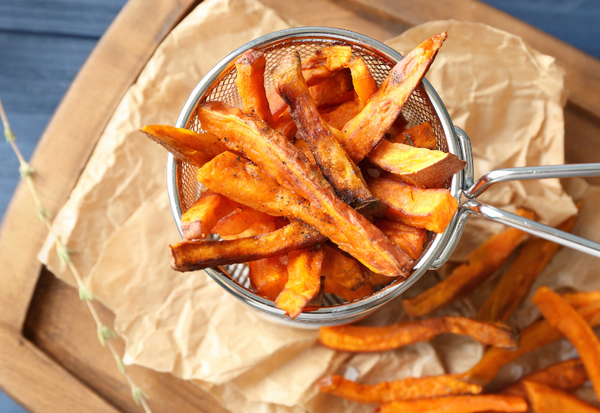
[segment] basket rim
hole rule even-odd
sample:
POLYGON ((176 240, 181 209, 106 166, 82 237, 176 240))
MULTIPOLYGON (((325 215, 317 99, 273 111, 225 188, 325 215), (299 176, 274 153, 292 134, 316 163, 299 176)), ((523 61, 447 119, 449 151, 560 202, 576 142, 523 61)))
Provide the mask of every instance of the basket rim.
MULTIPOLYGON (((235 297, 279 322, 295 326, 310 325, 321 326, 347 323, 363 317, 400 295, 418 280, 440 255, 458 224, 458 213, 442 234, 436 234, 428 249, 415 266, 411 275, 404 280, 393 283, 372 295, 364 299, 316 309, 309 312, 303 312, 294 321, 286 316, 284 311, 276 307, 273 302, 248 290, 232 278, 221 268, 209 268, 205 270, 213 280, 235 297)), ((355 32, 343 29, 314 26, 306 26, 297 28, 290 28, 264 35, 238 48, 226 56, 205 75, 193 90, 182 109, 176 123, 177 128, 187 128, 198 104, 203 102, 212 84, 248 49, 261 49, 292 40, 313 39, 317 38, 357 45, 370 50, 394 64, 403 58, 401 54, 388 46, 376 40, 355 32)), ((423 78, 421 84, 437 115, 445 135, 448 152, 463 158, 451 119, 440 97, 427 79, 423 78)), ((169 154, 167 164, 167 186, 171 210, 178 229, 181 235, 181 219, 182 211, 177 182, 178 163, 171 153, 169 154)), ((462 170, 453 177, 449 190, 459 202, 464 178, 462 170)))

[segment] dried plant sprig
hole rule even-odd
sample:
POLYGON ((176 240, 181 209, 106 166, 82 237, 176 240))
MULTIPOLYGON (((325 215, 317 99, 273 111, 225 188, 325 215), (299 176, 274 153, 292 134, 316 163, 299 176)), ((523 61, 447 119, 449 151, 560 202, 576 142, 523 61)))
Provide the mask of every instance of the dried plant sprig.
POLYGON ((126 367, 118 353, 110 340, 119 337, 116 333, 102 323, 97 312, 92 304, 93 296, 85 284, 71 257, 75 252, 64 245, 52 228, 51 215, 43 205, 39 198, 37 191, 35 187, 33 178, 36 172, 24 158, 16 142, 16 137, 10 127, 1 99, 0 100, 0 116, 2 120, 6 140, 12 147, 19 161, 19 170, 21 178, 25 180, 36 206, 37 215, 40 220, 47 228, 56 245, 57 254, 63 263, 67 265, 76 281, 78 287, 80 299, 86 304, 97 326, 97 331, 99 340, 102 346, 107 346, 115 359, 118 369, 125 377, 131 389, 132 396, 137 405, 141 405, 144 409, 146 413, 152 413, 147 403, 148 396, 132 379, 128 373, 126 367))

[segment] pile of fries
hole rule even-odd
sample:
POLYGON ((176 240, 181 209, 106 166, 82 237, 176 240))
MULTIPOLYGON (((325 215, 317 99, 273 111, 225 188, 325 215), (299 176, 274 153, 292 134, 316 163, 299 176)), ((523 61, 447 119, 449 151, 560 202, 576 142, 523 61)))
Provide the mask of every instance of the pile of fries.
POLYGON ((249 50, 236 61, 236 82, 243 108, 237 108, 215 101, 201 103, 195 111, 204 133, 160 125, 145 126, 142 131, 183 161, 198 167, 197 179, 208 189, 182 216, 181 225, 184 241, 170 246, 173 268, 182 272, 237 263, 248 263, 251 286, 256 293, 273 301, 293 319, 303 312, 322 305, 324 293, 334 294, 349 302, 374 294, 375 288, 408 276, 422 253, 430 231, 442 233, 457 211, 458 203, 446 187, 449 181, 466 164, 454 155, 436 150, 437 142, 431 125, 427 122, 409 129, 400 112, 432 63, 447 34, 442 33, 422 43, 395 66, 382 84, 378 87, 365 61, 352 53, 351 46, 330 46, 317 50, 302 61, 297 51, 291 51, 281 58, 270 73, 265 73, 266 59, 262 52, 249 50), (265 76, 271 76, 275 87, 268 97, 265 87, 265 76), (220 241, 206 240, 211 233, 220 236, 220 241))

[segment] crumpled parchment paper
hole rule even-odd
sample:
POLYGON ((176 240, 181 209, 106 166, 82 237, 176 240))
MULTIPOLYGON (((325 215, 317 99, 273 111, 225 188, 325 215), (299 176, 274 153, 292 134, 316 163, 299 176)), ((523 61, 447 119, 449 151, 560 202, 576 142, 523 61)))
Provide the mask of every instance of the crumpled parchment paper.
MULTIPOLYGON (((68 247, 81 252, 73 258, 93 295, 116 313, 115 328, 126 341, 125 363, 134 363, 191 380, 220 400, 231 412, 369 412, 373 408, 319 393, 315 384, 322 376, 336 372, 366 383, 463 371, 477 362, 484 351, 481 345, 466 337, 444 336, 389 352, 351 355, 330 350, 316 345, 316 332, 269 324, 214 283, 203 271, 181 274, 170 270, 166 245, 179 239, 166 197, 165 172, 166 152, 137 131, 143 124, 173 124, 190 92, 205 73, 230 51, 260 35, 288 27, 287 23, 255 0, 206 0, 181 22, 163 42, 122 101, 108 125, 70 198, 54 220, 54 227, 68 247)), ((537 164, 559 164, 563 162, 563 74, 552 58, 530 49, 517 37, 483 25, 450 21, 429 23, 415 28, 387 43, 405 53, 434 33, 448 29, 450 37, 427 76, 443 99, 456 125, 465 129, 472 139, 477 176, 493 168, 537 164)), ((536 211, 542 221, 555 225, 576 210, 557 180, 505 184, 491 189, 481 199, 508 209, 523 205, 536 211)), ((581 289, 600 288, 600 280, 593 278, 594 259, 563 248, 538 281, 556 287, 567 285, 581 289)), ((572 185, 578 197, 588 199, 575 232, 598 241, 600 218, 593 209, 593 203, 600 201, 600 190, 577 181, 572 185)), ((503 227, 480 220, 472 220, 453 259, 460 262, 465 253, 503 227)), ((38 258, 58 277, 74 285, 74 280, 56 254, 52 240, 48 239, 38 258)), ((398 299, 362 322, 383 325, 406 319, 398 299)), ((508 368, 500 374, 507 380, 542 364, 547 364, 566 353, 551 353, 508 368)), ((445 309, 440 313, 473 315, 474 301, 468 298, 445 309)), ((529 323, 535 311, 528 302, 519 311, 514 321, 520 325, 529 323)), ((427 275, 408 292, 413 295, 435 282, 436 275, 427 275)))

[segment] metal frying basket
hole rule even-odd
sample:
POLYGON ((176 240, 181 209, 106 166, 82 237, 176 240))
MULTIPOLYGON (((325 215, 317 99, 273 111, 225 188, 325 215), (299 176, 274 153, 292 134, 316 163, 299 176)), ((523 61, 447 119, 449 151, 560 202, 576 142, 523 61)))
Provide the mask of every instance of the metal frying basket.
MULTIPOLYGON (((438 268, 448 259, 459 239, 469 214, 475 213, 578 249, 583 245, 595 255, 600 256, 600 245, 542 225, 485 205, 473 200, 462 206, 443 234, 430 233, 422 255, 408 278, 396 281, 370 296, 353 302, 347 302, 327 294, 322 308, 302 313, 293 321, 271 301, 251 292, 247 266, 242 264, 206 269, 207 273, 219 284, 233 295, 273 320, 299 327, 311 328, 349 323, 365 316, 402 293, 421 277, 426 270, 438 268)), ((318 27, 303 27, 284 30, 263 36, 237 49, 222 60, 204 77, 193 91, 180 114, 176 126, 201 132, 202 128, 196 114, 198 104, 208 101, 222 101, 232 106, 241 107, 241 100, 237 90, 235 60, 250 48, 265 52, 267 74, 288 50, 297 50, 303 59, 322 47, 333 45, 351 45, 353 55, 364 59, 379 86, 402 55, 379 42, 360 34, 341 29, 318 27)), ((424 79, 401 111, 410 127, 429 121, 432 125, 437 141, 437 150, 451 153, 468 162, 466 168, 454 176, 448 188, 453 196, 460 201, 461 193, 474 197, 494 182, 515 179, 536 179, 544 177, 581 176, 600 175, 600 164, 592 164, 566 175, 564 170, 568 165, 545 171, 546 175, 531 177, 533 168, 518 168, 496 171, 497 175, 486 176, 474 186, 471 149, 469 139, 463 131, 454 127, 442 101, 427 80, 424 79)), ((196 178, 197 168, 168 156, 167 181, 171 208, 179 230, 182 212, 188 209, 199 197, 201 187, 196 178)), ((268 75, 264 78, 268 95, 273 89, 273 80, 268 75)))

